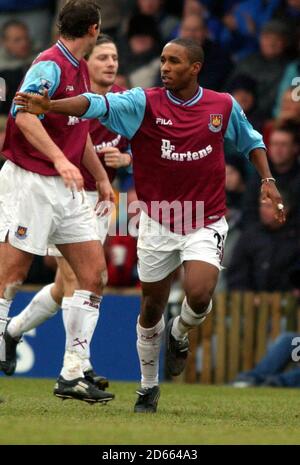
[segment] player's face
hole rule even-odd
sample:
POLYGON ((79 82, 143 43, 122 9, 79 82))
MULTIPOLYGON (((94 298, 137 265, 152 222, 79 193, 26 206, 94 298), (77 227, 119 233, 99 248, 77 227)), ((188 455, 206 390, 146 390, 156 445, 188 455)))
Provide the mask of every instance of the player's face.
POLYGON ((109 86, 113 84, 115 80, 118 69, 118 53, 116 47, 113 43, 104 44, 95 46, 91 55, 88 60, 88 64, 89 72, 91 80, 99 85, 105 86, 109 86))
MULTIPOLYGON (((161 55, 161 76, 164 87, 169 90, 174 91, 179 91, 188 87, 192 81, 194 82, 198 73, 195 67, 195 63, 191 64, 188 55, 186 48, 177 44, 169 43, 164 48, 161 55)), ((199 72, 199 65, 198 70, 199 72)))

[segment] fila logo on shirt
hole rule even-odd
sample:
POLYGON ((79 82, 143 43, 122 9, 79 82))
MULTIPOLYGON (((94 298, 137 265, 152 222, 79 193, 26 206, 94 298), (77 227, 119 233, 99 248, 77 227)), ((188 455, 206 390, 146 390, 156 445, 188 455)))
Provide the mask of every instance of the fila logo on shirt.
POLYGON ((172 126, 173 124, 173 123, 169 118, 169 120, 159 117, 156 118, 156 123, 157 125, 172 126))
POLYGON ((207 156, 212 153, 213 149, 211 145, 209 145, 205 148, 201 149, 198 151, 188 151, 184 153, 177 153, 175 145, 171 145, 171 141, 162 138, 161 153, 161 158, 177 161, 192 161, 201 159, 207 156))

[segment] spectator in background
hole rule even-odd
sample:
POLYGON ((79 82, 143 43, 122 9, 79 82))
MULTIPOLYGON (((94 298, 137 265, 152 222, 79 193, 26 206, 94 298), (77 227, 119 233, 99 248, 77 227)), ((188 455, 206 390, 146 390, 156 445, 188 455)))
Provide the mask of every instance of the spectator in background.
POLYGON ((223 16, 223 22, 225 26, 220 37, 220 41, 226 43, 228 48, 234 55, 237 61, 252 53, 257 49, 258 37, 262 28, 272 17, 276 8, 280 5, 280 0, 246 0, 234 5, 231 11, 223 16))
POLYGON ((8 114, 13 97, 25 73, 36 55, 32 48, 32 43, 27 25, 21 21, 17 20, 12 20, 4 23, 1 33, 0 64, 0 76, 6 81, 6 100, 0 102, 0 114, 4 115, 8 114))
POLYGON ((52 20, 54 2, 51 0, 28 0, 24 1, 16 0, 0 0, 0 31, 7 21, 16 20, 24 22, 27 26, 34 40, 36 49, 40 50, 49 45, 51 24, 51 18, 52 20))
POLYGON ((242 158, 237 155, 225 155, 226 167, 226 181, 225 185, 226 193, 226 204, 229 211, 228 217, 232 216, 237 214, 240 220, 242 215, 243 199, 246 186, 247 174, 247 167, 246 163, 248 164, 247 160, 242 158))
POLYGON ((132 87, 140 86, 145 88, 153 86, 160 66, 160 50, 161 44, 159 32, 155 19, 153 17, 145 15, 137 15, 132 17, 129 22, 127 34, 128 44, 124 45, 124 40, 121 47, 122 51, 120 53, 121 60, 120 67, 121 74, 126 73, 132 87))
POLYGON ((204 51, 205 58, 205 62, 199 76, 199 84, 204 87, 214 90, 221 90, 222 86, 229 74, 232 67, 232 64, 229 55, 223 50, 208 37, 208 30, 203 17, 193 14, 183 18, 179 28, 179 37, 185 39, 194 39, 201 45, 204 51), (221 68, 222 74, 220 71, 221 68))
POLYGON ((204 17, 207 25, 208 33, 210 38, 219 42, 221 46, 223 45, 222 40, 218 40, 222 37, 222 35, 224 28, 222 21, 222 17, 231 10, 234 5, 241 1, 239 0, 225 0, 221 2, 218 0, 184 0, 183 12, 182 17, 184 18, 191 15, 196 15, 204 17))
POLYGON ((228 87, 230 87, 233 79, 242 74, 247 76, 256 81, 257 87, 257 110, 260 118, 267 118, 271 116, 276 98, 278 86, 282 77, 284 69, 288 61, 285 53, 288 46, 288 31, 283 23, 274 20, 263 26, 260 36, 260 48, 259 52, 253 54, 238 63, 229 80, 228 87))
POLYGON ((259 222, 249 224, 248 228, 241 234, 232 254, 232 258, 226 273, 226 277, 229 290, 251 291, 260 292, 289 291, 294 289, 289 275, 299 260, 300 250, 300 233, 295 220, 294 211, 296 206, 295 199, 285 193, 283 197, 287 215, 287 222, 283 225, 275 222, 272 213, 272 206, 268 199, 259 205, 259 222))
POLYGON ((293 343, 294 338, 298 338, 297 342, 299 345, 300 339, 300 333, 285 332, 278 337, 274 342, 267 353, 259 363, 251 370, 239 373, 235 380, 233 381, 232 386, 237 388, 264 386, 267 387, 286 387, 295 388, 300 387, 300 369, 299 364, 293 363, 293 369, 286 371, 284 371, 292 361, 292 352, 295 347, 293 343))
POLYGON ((172 32, 178 24, 179 20, 176 17, 165 12, 164 7, 165 0, 136 0, 136 10, 133 15, 139 14, 152 17, 157 23, 160 35, 163 41, 164 42, 168 41, 171 37, 172 32))
POLYGON ((276 120, 268 120, 264 123, 263 130, 263 134, 266 145, 269 145, 269 141, 273 130, 279 125, 293 125, 296 132, 299 132, 300 128, 300 100, 296 88, 290 87, 283 93, 281 100, 279 111, 278 115, 276 120))
POLYGON ((293 92, 295 88, 289 88, 283 95, 282 97, 280 109, 278 116, 278 121, 282 123, 289 122, 294 124, 298 127, 298 131, 300 126, 300 99, 296 98, 293 92))
POLYGON ((1 35, 0 63, 1 71, 4 69, 7 70, 16 69, 22 67, 22 66, 31 64, 34 57, 33 54, 31 40, 27 25, 21 21, 17 20, 11 20, 4 24, 2 28, 1 35))
POLYGON ((246 75, 237 75, 232 81, 230 86, 228 90, 231 95, 235 98, 242 108, 246 115, 248 119, 256 130, 261 131, 263 124, 263 120, 259 116, 257 109, 257 98, 256 81, 250 77, 246 75))
MULTIPOLYGON (((240 236, 241 232, 242 209, 247 173, 246 160, 236 155, 226 155, 226 176, 225 180, 226 200, 227 211, 226 212, 226 218, 228 225, 228 230, 222 263, 222 266, 226 269, 230 263, 234 247, 240 236)), ((216 292, 224 291, 227 287, 226 278, 226 273, 221 272, 219 276, 216 292)))
MULTIPOLYGON (((270 142, 268 146, 268 153, 271 171, 275 178, 279 189, 287 191, 299 206, 300 201, 300 174, 299 153, 300 153, 298 136, 296 127, 291 124, 286 124, 277 127, 272 133, 270 137, 270 142)), ((244 223, 249 226, 258 221, 258 214, 261 184, 258 176, 254 172, 247 184, 244 207, 244 223)), ((299 217, 299 212, 296 212, 297 216, 299 217)))

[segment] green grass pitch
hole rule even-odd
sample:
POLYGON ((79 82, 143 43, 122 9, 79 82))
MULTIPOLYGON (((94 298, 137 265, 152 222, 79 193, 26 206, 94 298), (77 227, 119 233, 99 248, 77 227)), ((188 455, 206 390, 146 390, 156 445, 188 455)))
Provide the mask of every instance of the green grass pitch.
POLYGON ((300 397, 298 389, 271 389, 264 388, 240 389, 212 386, 176 384, 161 384, 161 397, 157 414, 142 415, 131 412, 136 398, 135 391, 137 385, 133 383, 112 382, 110 390, 116 394, 116 399, 106 405, 92 405, 73 400, 62 401, 52 395, 54 380, 5 378, 0 377, 0 444, 101 444, 105 445, 154 444, 196 444, 300 444, 300 397))

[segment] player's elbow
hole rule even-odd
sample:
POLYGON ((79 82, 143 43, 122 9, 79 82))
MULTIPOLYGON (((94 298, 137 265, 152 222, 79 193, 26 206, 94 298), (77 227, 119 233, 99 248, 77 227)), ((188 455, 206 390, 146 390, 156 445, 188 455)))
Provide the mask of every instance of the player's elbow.
POLYGON ((24 129, 26 125, 26 114, 24 113, 18 112, 16 116, 15 121, 17 126, 21 131, 24 130, 24 129))
POLYGON ((30 124, 33 115, 31 115, 28 113, 18 112, 15 120, 17 127, 23 132, 27 130, 30 126, 30 124))

